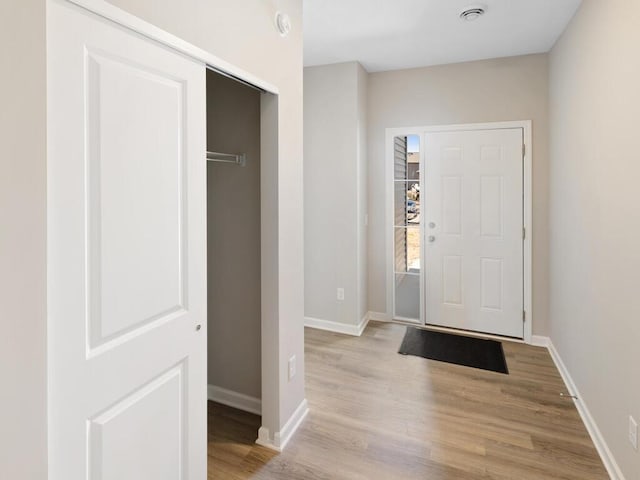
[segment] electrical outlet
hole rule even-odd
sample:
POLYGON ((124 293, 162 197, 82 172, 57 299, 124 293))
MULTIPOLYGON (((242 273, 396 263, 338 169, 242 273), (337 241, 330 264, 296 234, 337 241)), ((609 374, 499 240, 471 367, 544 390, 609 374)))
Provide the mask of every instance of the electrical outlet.
POLYGON ((337 300, 342 301, 345 299, 345 293, 344 288, 338 288, 337 291, 337 300))
POLYGON ((637 452, 638 448, 638 424, 632 416, 629 416, 629 431, 628 433, 629 437, 629 441, 633 447, 637 452))
POLYGON ((292 356, 291 356, 288 362, 288 380, 291 381, 294 377, 296 374, 296 356, 294 355, 292 356))

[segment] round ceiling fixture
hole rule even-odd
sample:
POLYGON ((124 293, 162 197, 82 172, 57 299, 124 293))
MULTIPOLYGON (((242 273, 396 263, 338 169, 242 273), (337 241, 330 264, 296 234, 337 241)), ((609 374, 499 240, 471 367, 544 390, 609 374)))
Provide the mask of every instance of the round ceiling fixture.
POLYGON ((276 27, 278 31, 282 37, 286 37, 290 33, 291 27, 291 21, 289 15, 281 12, 277 12, 275 17, 275 21, 276 27))
POLYGON ((486 6, 482 5, 470 5, 461 10, 459 17, 463 20, 468 21, 474 21, 486 13, 486 6))

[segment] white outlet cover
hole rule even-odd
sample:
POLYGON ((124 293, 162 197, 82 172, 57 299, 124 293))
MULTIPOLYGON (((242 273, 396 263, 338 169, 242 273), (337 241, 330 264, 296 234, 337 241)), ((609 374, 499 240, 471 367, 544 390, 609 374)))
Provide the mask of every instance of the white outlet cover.
POLYGON ((344 300, 345 297, 344 288, 338 288, 337 291, 337 300, 344 300))

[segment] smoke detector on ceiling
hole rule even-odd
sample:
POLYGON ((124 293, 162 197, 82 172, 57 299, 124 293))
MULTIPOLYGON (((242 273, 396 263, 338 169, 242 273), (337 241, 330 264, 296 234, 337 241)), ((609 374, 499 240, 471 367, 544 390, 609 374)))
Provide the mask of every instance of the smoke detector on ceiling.
POLYGON ((483 5, 479 5, 470 5, 462 9, 459 16, 462 20, 469 21, 475 21, 480 17, 485 14, 487 7, 483 5))

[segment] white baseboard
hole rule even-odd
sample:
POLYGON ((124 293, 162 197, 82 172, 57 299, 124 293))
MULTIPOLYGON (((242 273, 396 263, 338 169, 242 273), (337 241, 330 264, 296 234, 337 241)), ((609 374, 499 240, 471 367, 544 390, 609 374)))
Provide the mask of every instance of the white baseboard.
POLYGON ((574 402, 581 418, 599 454, 608 473, 612 480, 626 480, 605 440, 581 395, 578 390, 570 374, 558 352, 550 339, 545 337, 539 338, 546 338, 548 350, 558 370, 568 389, 568 393, 577 397, 574 402))
POLYGON ((207 385, 208 399, 210 400, 237 409, 258 415, 261 415, 261 399, 236 392, 214 385, 207 385))
POLYGON ((370 311, 369 310, 368 315, 369 320, 373 321, 384 322, 389 322, 392 320, 391 316, 386 313, 370 311))
POLYGON ((305 327, 313 328, 328 331, 355 336, 361 336, 369 321, 369 315, 367 313, 360 321, 358 325, 353 325, 327 320, 310 317, 304 317, 305 327))
POLYGON ((544 347, 547 348, 549 347, 550 341, 549 337, 542 336, 536 335, 532 335, 530 344, 534 346, 544 347))
POLYGON ((278 452, 282 452, 285 447, 308 413, 309 411, 307 400, 304 399, 280 431, 275 433, 272 440, 268 429, 264 426, 259 429, 256 443, 260 445, 278 452))
POLYGON ((363 318, 361 320, 358 326, 358 336, 361 336, 364 331, 369 323, 370 319, 367 312, 363 318))

